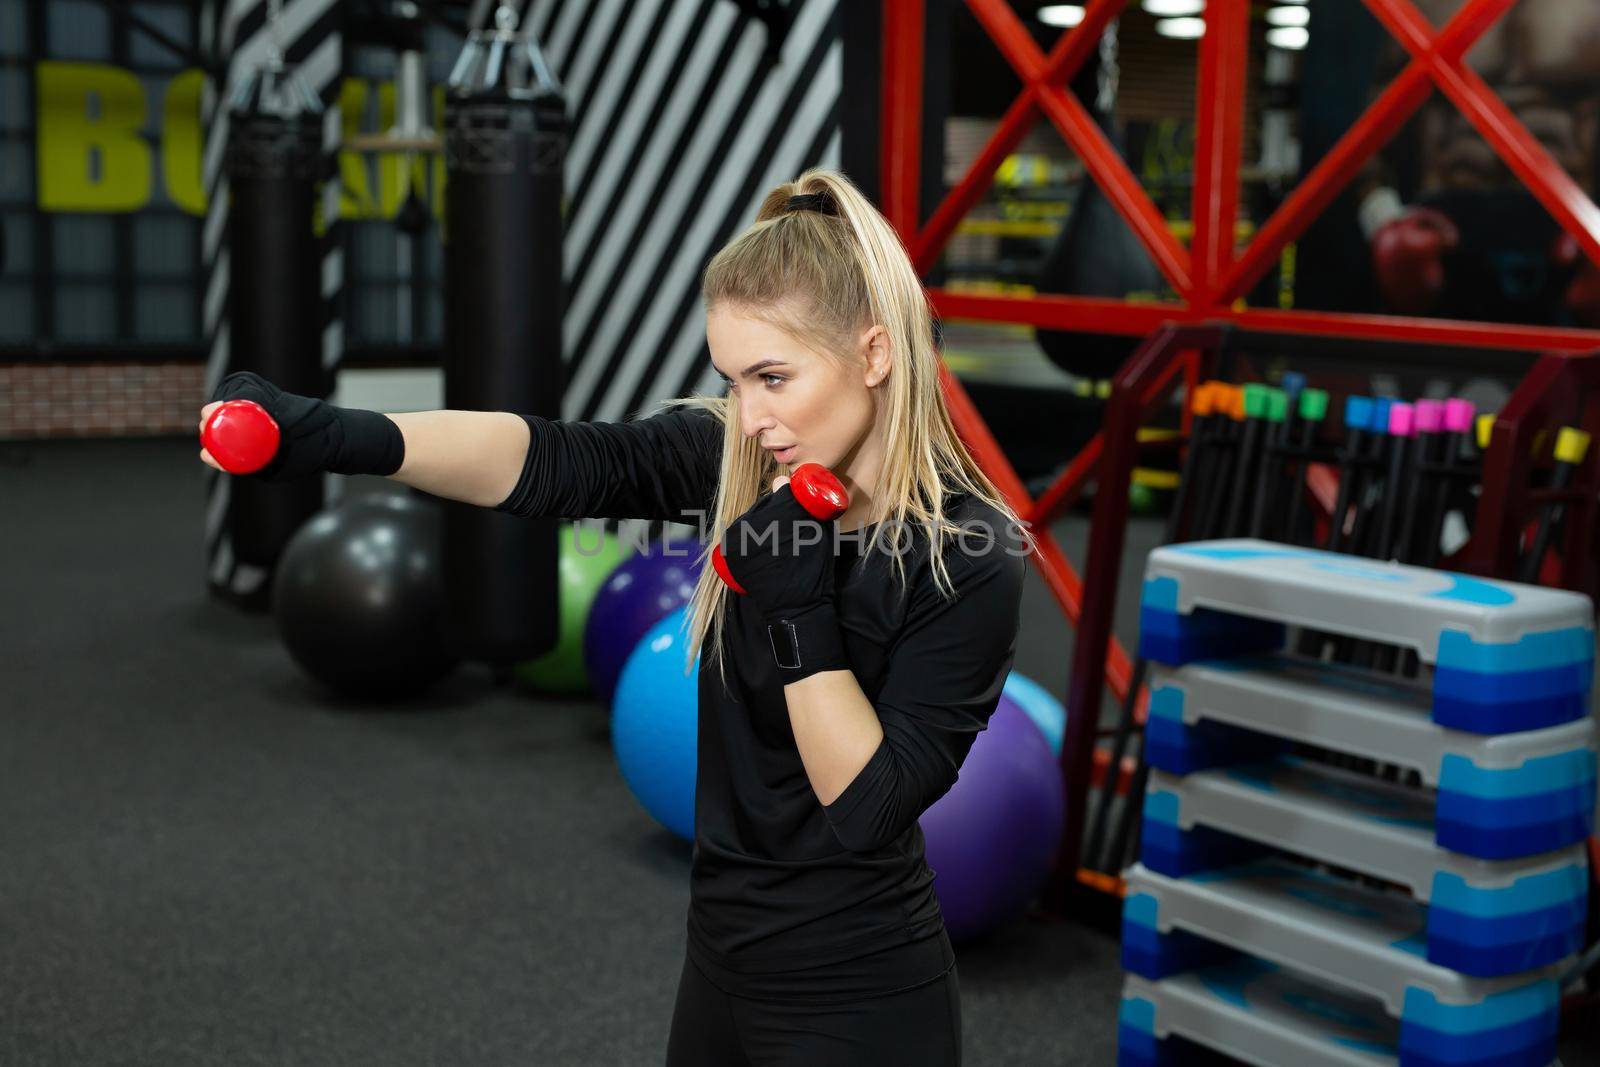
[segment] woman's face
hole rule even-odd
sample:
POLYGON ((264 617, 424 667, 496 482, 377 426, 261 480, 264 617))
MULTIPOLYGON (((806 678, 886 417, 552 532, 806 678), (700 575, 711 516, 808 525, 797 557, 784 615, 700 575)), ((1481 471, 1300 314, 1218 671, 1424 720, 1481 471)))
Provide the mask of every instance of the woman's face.
POLYGON ((818 462, 866 489, 875 479, 878 463, 875 429, 877 406, 874 387, 888 374, 887 339, 880 326, 864 332, 859 359, 839 361, 819 355, 774 325, 720 306, 707 315, 707 330, 712 362, 738 404, 741 431, 771 451, 778 462, 790 467, 805 462, 818 462))

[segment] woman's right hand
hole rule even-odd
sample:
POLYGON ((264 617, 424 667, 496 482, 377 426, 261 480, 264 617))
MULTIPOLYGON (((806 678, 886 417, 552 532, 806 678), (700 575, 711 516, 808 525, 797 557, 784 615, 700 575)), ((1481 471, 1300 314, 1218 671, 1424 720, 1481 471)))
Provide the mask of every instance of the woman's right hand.
MULTIPOLYGON (((236 372, 225 377, 216 387, 209 402, 201 408, 201 433, 214 412, 228 401, 250 401, 260 406, 277 425, 280 436, 277 449, 271 460, 252 475, 268 482, 289 481, 325 471, 331 461, 334 443, 342 436, 337 432, 338 410, 322 400, 285 392, 263 377, 252 372, 236 372)), ((202 446, 200 460, 217 469, 226 471, 209 449, 202 446)))
MULTIPOLYGON (((277 425, 279 437, 276 451, 268 464, 252 476, 268 482, 292 481, 323 473, 391 475, 400 467, 404 457, 404 440, 397 426, 383 414, 359 409, 338 407, 318 398, 303 396, 284 391, 254 372, 237 372, 224 377, 201 412, 201 427, 222 402, 245 399, 260 405, 277 425)), ((219 470, 223 469, 208 451, 202 448, 201 460, 219 470)))

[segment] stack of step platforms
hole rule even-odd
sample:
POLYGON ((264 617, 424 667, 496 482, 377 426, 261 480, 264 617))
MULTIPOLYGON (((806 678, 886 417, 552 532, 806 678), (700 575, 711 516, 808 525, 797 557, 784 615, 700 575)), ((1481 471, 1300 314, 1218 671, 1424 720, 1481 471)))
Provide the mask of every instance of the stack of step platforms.
POLYGON ((1152 662, 1145 756, 1152 769, 1144 804, 1140 862, 1128 871, 1122 948, 1128 977, 1119 1023, 1119 1065, 1198 1064, 1217 1053, 1266 1067, 1399 1064, 1405 1067, 1544 1067, 1555 1060, 1559 973, 1582 947, 1588 880, 1583 841, 1594 831, 1600 734, 1590 706, 1595 650, 1592 604, 1575 594, 1254 541, 1218 541, 1160 548, 1149 559, 1141 615, 1141 654, 1152 662), (1416 682, 1293 655, 1282 648, 1291 625, 1411 649, 1424 667, 1416 682), (1375 760, 1420 783, 1414 788, 1335 764, 1375 760), (1327 762, 1292 754, 1296 743, 1330 754, 1327 762))

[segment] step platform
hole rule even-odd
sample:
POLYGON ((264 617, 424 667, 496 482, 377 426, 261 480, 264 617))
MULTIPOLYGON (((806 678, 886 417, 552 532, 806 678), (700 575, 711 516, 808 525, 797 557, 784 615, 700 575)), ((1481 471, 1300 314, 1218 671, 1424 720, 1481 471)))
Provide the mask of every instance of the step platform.
POLYGON ((1430 962, 1481 978, 1520 973, 1566 958, 1583 949, 1588 896, 1587 862, 1583 845, 1516 861, 1488 861, 1451 852, 1436 844, 1432 800, 1420 792, 1291 756, 1262 763, 1200 772, 1182 778, 1152 771, 1145 800, 1141 843, 1144 866, 1174 879, 1238 863, 1247 850, 1279 849, 1408 888, 1426 908, 1425 953, 1430 962))
POLYGON ((1125 980, 1118 1022, 1118 1067, 1185 1067, 1199 1059, 1198 1049, 1212 1050, 1261 1067, 1388 1067, 1401 1063, 1401 1027, 1375 999, 1358 997, 1260 960, 1239 957, 1229 962, 1153 983, 1132 975, 1125 980))
POLYGON ((1431 668, 1431 713, 1436 724, 1487 735, 1539 728, 1587 716, 1595 661, 1594 605, 1580 594, 1247 539, 1199 542, 1161 547, 1149 556, 1142 595, 1140 656, 1170 666, 1281 648, 1290 624, 1413 649, 1431 668))
POLYGON ((1315 873, 1280 860, 1263 861, 1174 880, 1137 864, 1128 870, 1123 926, 1124 969, 1152 983, 1233 960, 1238 952, 1326 982, 1350 994, 1374 998, 1400 1023, 1402 1062, 1408 1065, 1471 1064, 1475 1067, 1545 1064, 1555 1058, 1560 963, 1514 976, 1487 978, 1469 977, 1428 961, 1424 953, 1426 920, 1423 907, 1403 896, 1315 873))
POLYGON ((1592 716, 1542 729, 1492 736, 1442 728, 1430 720, 1426 693, 1402 682, 1381 682, 1359 671, 1281 653, 1236 659, 1203 661, 1176 668, 1152 666, 1144 754, 1151 767, 1177 775, 1269 757, 1291 740, 1414 769, 1436 793, 1433 817, 1437 844, 1444 849, 1487 859, 1508 859, 1558 850, 1583 841, 1595 831, 1600 726, 1592 716))
POLYGON ((1153 983, 1132 975, 1125 981, 1119 1013, 1117 1067, 1187 1067, 1210 1060, 1209 1051, 1262 1067, 1399 1067, 1478 1064, 1548 1066, 1549 1060, 1490 1054, 1488 1058, 1452 1056, 1440 1047, 1413 1047, 1429 1035, 1404 1031, 1399 1021, 1388 1016, 1376 999, 1355 996, 1329 985, 1260 960, 1240 957, 1223 964, 1153 983))

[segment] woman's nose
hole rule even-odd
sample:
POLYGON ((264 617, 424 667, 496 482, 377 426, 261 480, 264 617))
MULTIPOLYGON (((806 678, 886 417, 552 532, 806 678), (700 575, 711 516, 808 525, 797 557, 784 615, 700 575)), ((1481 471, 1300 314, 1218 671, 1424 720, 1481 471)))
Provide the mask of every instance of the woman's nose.
POLYGON ((740 407, 741 429, 746 437, 756 437, 764 431, 770 428, 771 418, 764 405, 753 399, 740 398, 740 407))

